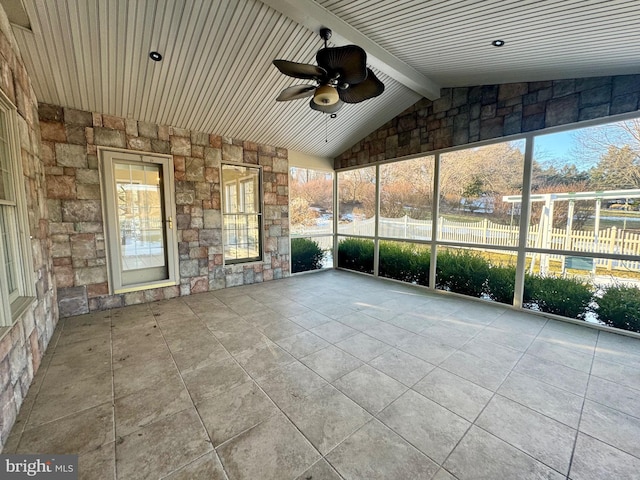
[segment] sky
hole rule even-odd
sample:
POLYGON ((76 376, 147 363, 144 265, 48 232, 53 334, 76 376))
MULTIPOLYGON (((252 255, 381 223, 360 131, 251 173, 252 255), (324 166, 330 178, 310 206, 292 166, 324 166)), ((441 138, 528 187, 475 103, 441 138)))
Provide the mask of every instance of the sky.
POLYGON ((570 159, 570 148, 574 145, 573 132, 561 132, 537 137, 535 141, 536 149, 542 149, 552 158, 556 158, 560 159, 565 158, 570 159))
MULTIPOLYGON (((611 141, 620 145, 627 143, 633 144, 633 139, 627 136, 619 129, 606 130, 606 125, 543 135, 537 136, 535 142, 535 154, 539 154, 539 160, 544 164, 550 164, 557 168, 561 168, 566 165, 575 164, 579 170, 587 170, 596 165, 607 150, 606 145, 597 150, 596 144, 592 143, 593 149, 579 148, 581 144, 578 140, 579 132, 583 132, 593 130, 593 135, 601 139, 604 131, 608 132, 605 136, 611 141)), ((588 138, 590 133, 581 135, 588 138)))

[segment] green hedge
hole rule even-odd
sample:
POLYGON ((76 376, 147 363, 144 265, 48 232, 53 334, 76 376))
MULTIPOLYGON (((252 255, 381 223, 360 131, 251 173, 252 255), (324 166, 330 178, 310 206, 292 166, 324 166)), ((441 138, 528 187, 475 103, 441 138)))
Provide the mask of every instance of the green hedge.
POLYGON ((488 271, 485 287, 486 288, 485 293, 494 301, 511 305, 513 303, 514 293, 514 288, 516 273, 516 266, 511 266, 491 265, 488 271))
POLYGON ((291 265, 292 273, 295 273, 314 270, 322 268, 322 261, 324 257, 324 253, 316 242, 312 240, 304 238, 293 238, 291 241, 291 265))
POLYGON ((489 262, 476 252, 462 249, 456 250, 445 250, 438 253, 436 265, 436 287, 442 289, 474 297, 481 297, 486 291, 486 282, 489 275, 490 266, 489 262))
POLYGON ((348 238, 341 241, 338 246, 338 266, 342 268, 353 270, 366 273, 373 274, 374 270, 373 262, 374 258, 374 241, 366 239, 348 238))
POLYGON ((530 276, 525 280, 524 297, 524 305, 530 308, 536 308, 540 311, 578 319, 584 319, 593 297, 592 287, 587 283, 577 278, 565 278, 549 276, 530 276))
POLYGON ((600 320, 606 324, 614 327, 640 333, 640 289, 634 287, 623 285, 612 285, 605 290, 601 298, 595 298, 598 306, 596 311, 600 320))
POLYGON ((379 275, 385 277, 403 281, 409 283, 417 284, 428 286, 430 262, 430 251, 428 246, 397 242, 381 241, 379 247, 379 275))

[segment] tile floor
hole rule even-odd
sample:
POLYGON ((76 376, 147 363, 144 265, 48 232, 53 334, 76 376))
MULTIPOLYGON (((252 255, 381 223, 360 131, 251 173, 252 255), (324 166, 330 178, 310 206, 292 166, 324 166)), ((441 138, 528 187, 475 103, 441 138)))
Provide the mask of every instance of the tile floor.
POLYGON ((61 321, 10 437, 5 453, 80 453, 81 479, 365 479, 474 479, 638 479, 640 474, 640 340, 546 319, 494 305, 458 299, 347 272, 326 272, 76 317, 61 321))

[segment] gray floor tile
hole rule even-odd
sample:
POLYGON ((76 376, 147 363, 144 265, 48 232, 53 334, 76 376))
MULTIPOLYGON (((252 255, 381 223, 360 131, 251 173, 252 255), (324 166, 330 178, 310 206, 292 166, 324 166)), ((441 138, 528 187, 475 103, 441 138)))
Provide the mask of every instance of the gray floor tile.
POLYGON ((366 411, 333 387, 329 385, 283 407, 286 414, 309 440, 323 455, 329 452, 346 438, 372 418, 366 411))
POLYGON ((311 329, 319 326, 329 322, 333 319, 316 311, 307 311, 307 312, 297 315, 290 317, 289 319, 299 325, 306 329, 311 329))
POLYGON ((311 467, 297 478, 296 480, 341 480, 341 478, 335 470, 323 459, 322 459, 311 467))
POLYGON ((628 387, 640 390, 640 369, 619 363, 616 363, 603 360, 600 357, 596 356, 593 363, 593 367, 591 373, 593 375, 619 384, 628 387))
POLYGON ((421 394, 469 421, 473 422, 481 411, 493 396, 493 392, 440 368, 436 368, 420 381, 412 387, 413 389, 421 394))
POLYGON ((419 335, 411 334, 411 336, 400 343, 397 347, 399 349, 432 364, 437 365, 441 363, 453 353, 457 350, 453 347, 437 342, 432 341, 425 337, 419 335))
POLYGON ((527 453, 539 461, 565 475, 568 473, 569 465, 576 434, 575 430, 519 404, 497 394, 489 403, 477 420, 475 424, 517 448, 527 453))
POLYGON ((279 319, 278 321, 271 323, 263 328, 260 328, 263 334, 273 341, 278 342, 276 341, 307 331, 297 324, 289 320, 283 319, 279 319))
POLYGON ((306 470, 321 457, 317 452, 288 420, 282 415, 278 414, 249 430, 244 432, 218 448, 218 452, 230 480, 249 479, 274 480, 290 479, 295 478, 306 470))
POLYGON ((187 388, 194 402, 198 404, 208 398, 211 398, 226 392, 235 387, 247 382, 250 378, 247 374, 232 358, 225 359, 218 363, 200 368, 184 374, 183 378, 187 388))
POLYGON ((339 317, 337 321, 357 330, 361 331, 365 331, 369 329, 384 324, 379 320, 374 318, 360 311, 353 311, 351 312, 339 317))
POLYGON ((333 382, 333 385, 340 390, 359 405, 371 413, 375 415, 405 392, 408 387, 372 367, 364 365, 333 382))
POLYGON ((364 333, 390 345, 395 346, 415 336, 415 334, 395 326, 388 323, 382 322, 363 330, 364 333))
POLYGON ((435 365, 429 363, 395 348, 392 348, 368 363, 379 370, 393 378, 408 386, 412 386, 435 368, 435 365))
POLYGON ((188 392, 180 379, 173 379, 163 383, 126 395, 115 400, 115 427, 117 436, 122 437, 131 433, 148 424, 188 408, 193 405, 188 392))
POLYGON ((575 343, 578 345, 588 345, 595 346, 599 336, 599 331, 594 329, 586 328, 581 324, 577 324, 554 320, 549 320, 545 325, 544 329, 540 333, 541 337, 557 338, 560 339, 575 343))
POLYGON ((633 389, 624 386, 598 377, 592 376, 589 381, 586 397, 591 400, 640 419, 640 403, 638 399, 640 391, 633 389))
POLYGON ((516 350, 524 352, 531 344, 535 338, 535 335, 532 335, 521 332, 516 332, 495 327, 493 324, 488 326, 475 337, 476 339, 485 341, 500 345, 506 346, 516 350))
POLYGON ((527 350, 527 354, 534 355, 565 366, 588 373, 590 372, 593 358, 593 354, 570 348, 567 348, 567 343, 558 343, 546 340, 536 339, 527 350))
POLYGON ((112 375, 110 371, 98 375, 76 379, 72 377, 61 383, 54 383, 45 378, 39 391, 27 424, 27 428, 45 423, 111 401, 112 395, 112 375))
POLYGON ((215 397, 207 398, 197 405, 198 412, 215 447, 272 416, 278 412, 277 408, 272 402, 258 387, 253 381, 249 381, 215 397))
POLYGON ((433 480, 456 480, 456 478, 451 474, 444 469, 442 467, 433 478, 433 480))
POLYGON ((365 479, 370 480, 403 479, 429 479, 437 472, 438 466, 432 461, 388 428, 374 419, 341 444, 326 457, 330 464, 347 480, 354 480, 365 479))
POLYGON ((109 317, 91 317, 91 315, 72 317, 63 323, 64 335, 60 337, 59 345, 61 346, 77 342, 100 338, 101 337, 109 337, 111 334, 111 321, 109 317))
POLYGON ((358 333, 357 330, 339 322, 331 320, 331 321, 310 329, 311 332, 330 343, 337 343, 358 333))
POLYGON ((478 357, 513 368, 523 354, 523 353, 515 349, 505 346, 482 340, 477 338, 474 338, 460 348, 460 350, 478 357))
POLYGON ((271 375, 259 380, 258 383, 276 404, 281 407, 292 403, 327 385, 326 381, 302 363, 295 362, 275 370, 271 375))
POLYGON ((575 351, 581 352, 589 355, 593 355, 598 336, 597 330, 587 329, 581 326, 557 321, 549 321, 545 326, 536 339, 544 341, 575 351))
POLYGON ((525 354, 514 368, 515 372, 527 375, 541 381, 581 396, 585 395, 589 376, 588 374, 536 356, 525 354))
POLYGON ((302 362, 329 382, 331 382, 337 379, 362 365, 361 361, 332 345, 324 349, 318 351, 301 359, 302 362))
POLYGON ((160 478, 199 458, 207 452, 212 450, 211 444, 194 408, 192 407, 148 425, 127 436, 119 438, 116 444, 116 466, 119 478, 136 478, 142 471, 147 478, 160 478))
POLYGON ((78 460, 78 476, 79 480, 92 480, 96 479, 107 480, 114 480, 116 475, 115 466, 115 442, 101 445, 100 447, 79 455, 78 460))
POLYGON ((604 349, 617 352, 638 356, 638 344, 640 343, 640 339, 615 333, 605 332, 600 332, 598 339, 598 349, 604 349))
POLYGON ((374 338, 362 333, 359 333, 337 343, 336 344, 337 347, 358 358, 364 362, 368 362, 377 357, 392 347, 374 338))
POLYGON ((241 366, 254 378, 260 378, 268 375, 275 369, 293 362, 296 359, 273 342, 268 342, 251 349, 245 351, 237 355, 236 359, 241 366))
POLYGON ((53 452, 59 454, 82 454, 90 451, 100 446, 114 441, 113 426, 113 408, 110 402, 69 416, 25 430, 22 435, 15 453, 53 452))
POLYGON ((419 311, 410 311, 408 312, 404 312, 388 320, 387 323, 389 323, 405 330, 415 333, 420 333, 426 329, 438 323, 441 319, 441 317, 437 318, 429 314, 419 311))
POLYGON ((578 428, 584 398, 533 378, 513 371, 498 390, 501 395, 517 402, 573 428, 578 428))
POLYGON ((115 397, 120 397, 142 389, 154 386, 165 381, 169 378, 179 378, 179 374, 175 365, 170 356, 167 358, 155 359, 145 363, 135 363, 122 368, 114 369, 113 374, 115 397))
MULTIPOLYGON (((111 355, 111 347, 109 337, 101 336, 102 337, 92 338, 77 342, 56 346, 51 362, 52 366, 67 364, 73 364, 93 362, 102 362, 103 358, 109 359, 111 355)), ((114 355, 119 355, 114 350, 114 355)))
POLYGON ((545 318, 533 316, 525 311, 521 312, 507 310, 490 324, 492 327, 510 331, 522 333, 535 336, 539 333, 548 320, 545 318))
POLYGON ((461 347, 475 336, 479 332, 473 328, 456 328, 450 324, 452 323, 445 320, 425 329, 420 333, 431 341, 451 346, 457 349, 461 347))
POLYGON ((210 452, 197 459, 163 478, 163 480, 227 480, 227 475, 225 474, 219 459, 215 452, 210 452))
POLYGON ((471 424, 462 418, 432 401, 413 391, 408 391, 379 414, 378 418, 389 427, 437 463, 441 465, 468 429, 471 424))
POLYGON ((307 331, 282 339, 276 342, 281 347, 295 357, 299 359, 316 352, 328 346, 328 342, 308 331, 307 331))
POLYGON ((587 400, 586 399, 579 429, 582 432, 628 453, 640 458, 640 444, 638 440, 640 437, 640 419, 628 415, 600 404, 587 400))
POLYGON ((177 350, 172 348, 172 354, 178 368, 182 373, 186 373, 202 367, 208 365, 214 364, 225 358, 229 358, 229 354, 219 341, 212 337, 203 337, 183 346, 177 350))
POLYGON ((473 382, 487 389, 494 391, 498 388, 511 370, 511 365, 498 363, 481 358, 475 356, 461 351, 457 351, 447 358, 441 365, 442 368, 473 382))
POLYGON ((571 470, 569 476, 570 480, 601 480, 605 479, 626 480, 636 480, 640 471, 640 459, 612 447, 589 436, 580 433, 578 436, 573 460, 571 470))
MULTIPOLYGON (((600 344, 599 343, 595 351, 596 360, 602 360, 624 365, 632 368, 639 369, 640 367, 640 346, 638 346, 636 351, 632 352, 628 352, 623 350, 615 350, 616 346, 609 347, 605 347, 600 344)), ((640 339, 637 343, 640 344, 640 339)))
POLYGON ((479 428, 473 426, 460 442, 443 466, 457 478, 461 480, 489 480, 506 479, 529 480, 561 480, 567 477, 553 470, 512 446, 479 428))
POLYGON ((121 349, 115 347, 118 345, 114 342, 113 357, 113 369, 124 368, 131 365, 141 365, 158 361, 173 362, 171 353, 166 343, 160 342, 148 343, 135 341, 121 349))

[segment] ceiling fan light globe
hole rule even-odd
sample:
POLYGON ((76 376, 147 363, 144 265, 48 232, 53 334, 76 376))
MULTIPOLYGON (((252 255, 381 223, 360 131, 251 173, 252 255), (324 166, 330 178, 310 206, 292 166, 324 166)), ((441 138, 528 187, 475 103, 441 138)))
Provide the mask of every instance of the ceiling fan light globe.
POLYGON ((332 105, 336 104, 339 100, 339 95, 337 89, 329 85, 321 85, 316 89, 313 100, 316 104, 325 106, 332 105))

